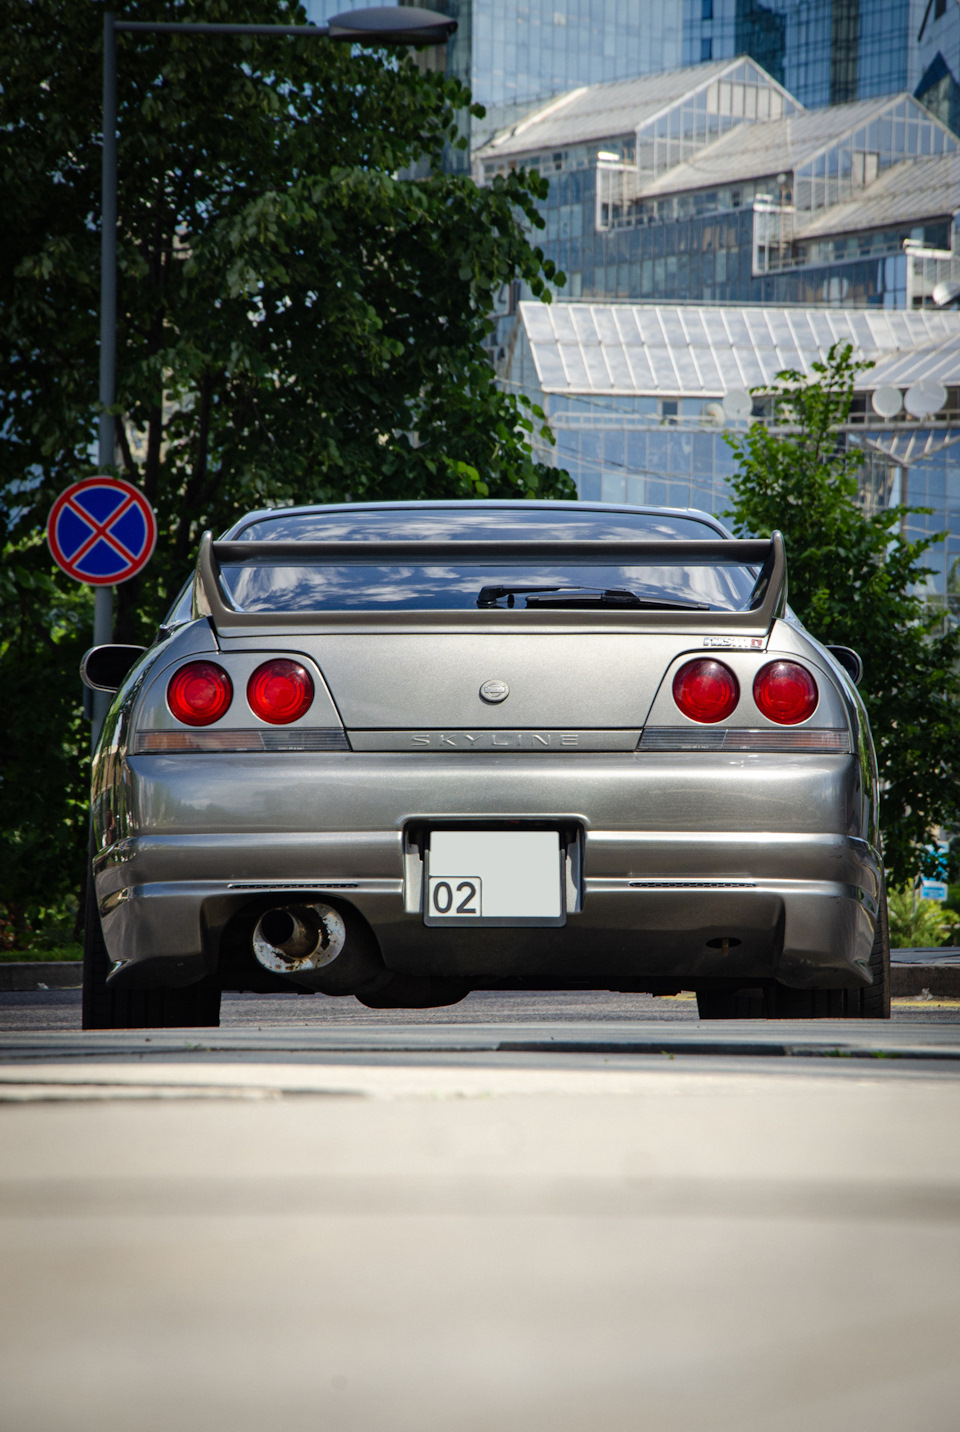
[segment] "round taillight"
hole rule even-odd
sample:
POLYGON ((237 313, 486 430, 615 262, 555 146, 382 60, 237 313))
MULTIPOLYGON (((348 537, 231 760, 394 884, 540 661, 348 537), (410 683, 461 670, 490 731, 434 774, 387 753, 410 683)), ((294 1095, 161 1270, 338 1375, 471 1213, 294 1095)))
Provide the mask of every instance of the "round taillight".
POLYGON ((297 720, 309 709, 314 697, 314 684, 308 671, 299 663, 286 659, 277 659, 265 663, 256 669, 248 681, 247 697, 251 710, 263 720, 272 724, 287 724, 297 720))
POLYGON ((797 663, 780 659, 764 666, 754 679, 753 694, 757 707, 764 716, 778 724, 793 725, 805 721, 817 707, 819 695, 815 680, 808 670, 797 663))
POLYGON ((233 695, 233 688, 228 674, 217 664, 207 661, 195 661, 179 669, 170 680, 167 690, 167 700, 170 711, 180 721, 191 726, 206 726, 218 720, 229 708, 233 695))
POLYGON ((687 662, 677 672, 673 682, 673 693, 675 702, 684 715, 697 722, 711 724, 723 720, 733 712, 739 700, 739 684, 733 672, 719 661, 704 658, 687 662))

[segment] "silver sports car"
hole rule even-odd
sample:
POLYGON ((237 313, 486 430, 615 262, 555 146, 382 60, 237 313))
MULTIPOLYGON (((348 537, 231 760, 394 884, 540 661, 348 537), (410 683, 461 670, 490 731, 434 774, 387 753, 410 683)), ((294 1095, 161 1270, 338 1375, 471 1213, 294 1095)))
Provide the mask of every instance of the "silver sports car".
POLYGON ((84 997, 86 1028, 217 1024, 221 990, 304 990, 355 997, 373 1009, 452 1004, 474 988, 696 992, 701 1017, 889 1016, 889 946, 877 816, 877 775, 855 652, 818 644, 788 609, 783 539, 738 541, 704 512, 587 504, 491 501, 358 504, 268 510, 246 516, 220 540, 203 537, 196 572, 149 648, 96 647, 83 659, 86 684, 116 693, 95 761, 84 997))

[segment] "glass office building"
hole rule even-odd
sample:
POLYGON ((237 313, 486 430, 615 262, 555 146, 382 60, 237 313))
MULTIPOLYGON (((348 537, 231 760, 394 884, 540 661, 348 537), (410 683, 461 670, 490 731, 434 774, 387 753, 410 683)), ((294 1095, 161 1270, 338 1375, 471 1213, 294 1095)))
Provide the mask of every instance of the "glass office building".
POLYGON ((546 227, 535 239, 568 278, 560 297, 783 303, 828 303, 899 308, 923 306, 940 280, 960 278, 960 251, 955 256, 953 215, 960 202, 960 139, 915 98, 902 94, 808 111, 752 59, 709 62, 671 73, 579 89, 545 104, 493 137, 474 155, 474 174, 484 184, 513 167, 535 168, 550 178, 550 193, 541 206, 546 227))
POLYGON ((921 76, 915 92, 925 105, 956 132, 960 133, 960 6, 947 0, 926 0, 918 35, 919 60, 921 76))
MULTIPOLYGON (((446 67, 470 85, 476 100, 486 106, 503 106, 542 98, 581 85, 679 67, 681 60, 681 6, 660 0, 573 0, 416 0, 421 7, 439 11, 457 20, 459 29, 446 49, 446 67)), ((307 10, 314 22, 326 21, 333 15, 364 6, 367 0, 308 0, 307 10)))
MULTIPOLYGON (((439 11, 458 21, 458 29, 449 45, 431 55, 430 60, 467 83, 475 99, 489 110, 486 122, 463 118, 472 148, 531 103, 578 86, 672 69, 681 66, 682 5, 664 0, 530 0, 416 0, 422 7, 439 11)), ((367 0, 306 0, 310 19, 319 23, 338 13, 365 6, 367 0)), ((451 165, 469 169, 469 158, 452 151, 447 155, 451 165)))
POLYGON ((687 0, 684 6, 683 63, 689 64, 748 53, 808 108, 913 90, 921 78, 922 66, 918 36, 927 0, 810 0, 687 0))
POLYGON ((960 312, 926 310, 910 313, 834 309, 580 303, 547 305, 527 300, 520 304, 518 328, 505 381, 543 406, 558 445, 539 449, 545 460, 569 470, 583 499, 699 508, 720 515, 727 509, 735 458, 724 435, 745 431, 747 421, 773 422, 767 404, 755 400, 751 419, 740 418, 731 394, 748 407, 746 390, 769 385, 783 368, 809 372, 835 342, 852 344, 857 356, 876 365, 859 376, 855 401, 842 441, 864 451, 860 497, 869 511, 903 503, 932 509, 909 517, 908 536, 951 534, 930 553, 932 598, 960 597, 960 312), (924 417, 911 416, 903 406, 895 416, 882 417, 873 407, 873 394, 881 388, 909 396, 923 380, 941 383, 947 401, 924 417))
MULTIPOLYGON (((503 108, 524 104, 583 85, 665 71, 702 62, 748 55, 808 108, 909 91, 929 101, 947 122, 960 117, 960 27, 955 0, 742 0, 574 0, 419 0, 419 4, 457 18, 459 30, 445 53, 434 58, 469 83, 477 100, 496 111, 495 124, 504 120, 503 108)), ((307 0, 308 13, 319 23, 366 0, 307 0)), ((490 130, 481 123, 471 138, 481 143, 490 130)))

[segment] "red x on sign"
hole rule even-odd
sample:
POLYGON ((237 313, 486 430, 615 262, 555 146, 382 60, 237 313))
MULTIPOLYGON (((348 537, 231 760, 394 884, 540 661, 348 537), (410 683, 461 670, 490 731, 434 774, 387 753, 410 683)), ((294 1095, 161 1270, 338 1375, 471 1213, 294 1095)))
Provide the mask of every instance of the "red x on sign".
POLYGON ((47 526, 47 540, 54 559, 71 578, 92 585, 111 585, 124 582, 137 574, 150 558, 156 542, 157 528, 153 510, 141 491, 123 480, 99 475, 76 483, 59 495, 51 510, 47 526))

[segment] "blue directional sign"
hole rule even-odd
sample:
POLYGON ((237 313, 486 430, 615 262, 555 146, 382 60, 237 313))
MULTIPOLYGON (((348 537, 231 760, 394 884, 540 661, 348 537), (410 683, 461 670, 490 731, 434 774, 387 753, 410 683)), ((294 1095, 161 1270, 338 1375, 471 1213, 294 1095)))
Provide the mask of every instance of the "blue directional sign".
POLYGON ((120 479, 107 476, 98 476, 75 483, 59 495, 50 512, 47 527, 47 541, 54 559, 68 575, 78 581, 97 586, 113 585, 127 581, 138 573, 150 558, 156 542, 157 526, 152 507, 139 489, 120 479))

